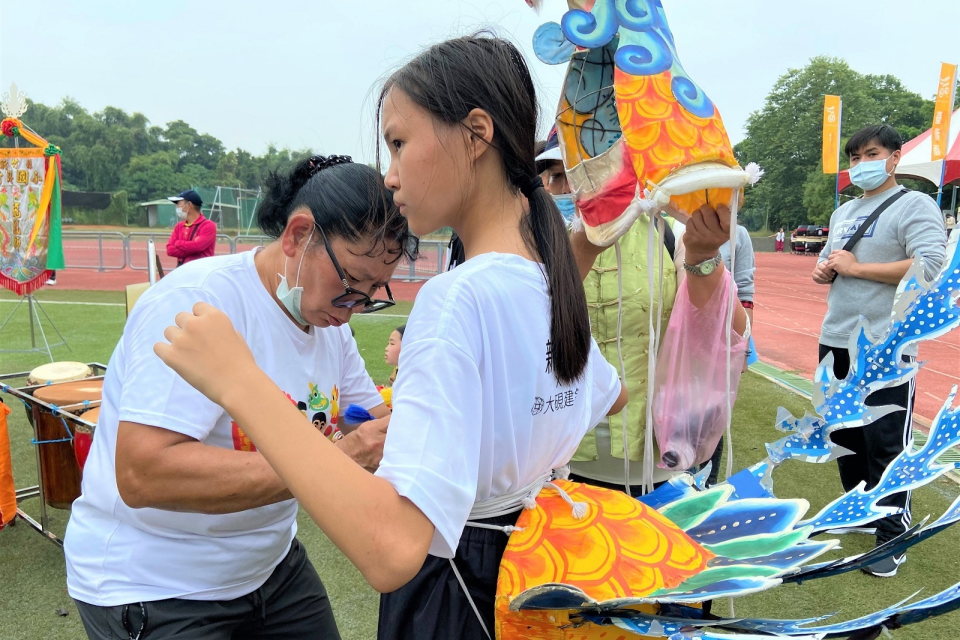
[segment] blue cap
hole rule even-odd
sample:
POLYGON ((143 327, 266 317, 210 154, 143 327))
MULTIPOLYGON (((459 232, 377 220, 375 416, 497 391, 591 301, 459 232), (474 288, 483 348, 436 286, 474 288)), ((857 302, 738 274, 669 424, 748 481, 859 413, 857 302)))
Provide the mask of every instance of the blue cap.
POLYGON ((168 197, 167 199, 173 202, 178 202, 184 200, 190 202, 198 207, 202 207, 202 200, 198 193, 194 190, 185 190, 176 196, 168 197))

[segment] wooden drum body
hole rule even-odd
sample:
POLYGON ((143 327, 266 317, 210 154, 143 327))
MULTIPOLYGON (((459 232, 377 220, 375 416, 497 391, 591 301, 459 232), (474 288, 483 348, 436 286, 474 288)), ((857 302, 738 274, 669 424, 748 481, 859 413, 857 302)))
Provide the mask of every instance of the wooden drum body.
POLYGON ((99 405, 102 395, 102 379, 88 379, 39 387, 33 391, 33 397, 40 402, 33 404, 32 409, 37 436, 44 501, 53 508, 67 509, 80 494, 81 480, 81 466, 78 453, 75 453, 74 445, 78 438, 84 461, 92 439, 92 430, 85 427, 83 435, 78 437, 78 424, 73 417, 99 405), (57 414, 50 408, 45 405, 57 408, 57 414))

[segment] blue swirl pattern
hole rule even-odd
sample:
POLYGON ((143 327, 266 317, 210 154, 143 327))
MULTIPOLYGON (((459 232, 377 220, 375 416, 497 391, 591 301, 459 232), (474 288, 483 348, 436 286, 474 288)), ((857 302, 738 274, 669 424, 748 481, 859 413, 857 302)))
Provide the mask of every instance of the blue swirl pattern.
POLYGON ((656 0, 652 4, 646 0, 616 0, 616 7, 618 22, 624 27, 631 30, 644 30, 661 29, 664 25, 661 19, 662 13, 662 6, 660 1, 656 0))
POLYGON ((678 63, 674 69, 671 85, 672 91, 680 104, 694 115, 703 118, 708 118, 714 115, 715 109, 714 103, 707 96, 685 73, 678 63))
POLYGON ((618 23, 614 0, 598 0, 589 12, 578 9, 571 10, 565 13, 561 20, 562 31, 566 39, 583 48, 593 48, 605 46, 618 31, 618 23))
POLYGON ((641 76, 657 75, 674 67, 675 59, 670 48, 660 35, 653 31, 646 31, 632 34, 631 44, 623 44, 618 48, 615 59, 617 67, 623 71, 632 75, 641 76))
POLYGON ((577 9, 569 11, 562 17, 561 28, 565 39, 579 46, 590 49, 607 45, 619 31, 620 40, 615 59, 616 66, 627 74, 638 76, 653 76, 669 70, 672 76, 671 90, 678 103, 693 115, 702 118, 712 117, 715 111, 714 104, 700 87, 686 73, 678 58, 673 36, 669 28, 660 0, 598 0, 590 12, 577 9))

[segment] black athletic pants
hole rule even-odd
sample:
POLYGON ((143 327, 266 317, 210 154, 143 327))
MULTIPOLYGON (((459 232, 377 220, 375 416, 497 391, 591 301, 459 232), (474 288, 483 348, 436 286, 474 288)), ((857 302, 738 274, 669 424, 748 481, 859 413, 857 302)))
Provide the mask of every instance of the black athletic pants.
POLYGON ((230 600, 210 601, 175 599, 102 607, 76 601, 88 637, 92 640, 124 640, 135 638, 154 640, 173 638, 180 640, 336 640, 340 638, 326 591, 317 573, 298 540, 294 539, 289 552, 263 586, 250 594, 230 600))
MULTIPOLYGON (((378 640, 411 640, 418 639, 445 640, 488 640, 486 635, 459 582, 448 559, 428 555, 424 564, 414 579, 396 591, 381 595, 379 614, 378 640)), ((510 538, 502 531, 466 526, 456 552, 455 563, 491 636, 495 635, 494 620, 494 603, 501 560, 510 538)), ((509 515, 478 521, 497 526, 515 525, 520 514, 519 511, 509 515)))
MULTIPOLYGON (((912 418, 915 390, 915 378, 907 383, 879 390, 867 397, 866 404, 870 406, 895 405, 903 409, 886 415, 865 426, 834 431, 830 437, 834 443, 852 451, 853 455, 844 456, 837 459, 842 484, 845 491, 850 491, 863 481, 869 490, 876 485, 889 463, 912 442, 912 418)), ((904 532, 910 523, 910 492, 901 492, 878 502, 883 506, 895 506, 904 508, 904 512, 875 521, 878 543, 882 543, 904 532)), ((845 348, 830 347, 820 344, 819 349, 820 361, 829 353, 834 353, 834 375, 839 379, 846 377, 850 367, 849 351, 845 348)), ((914 358, 903 358, 910 362, 914 358)))

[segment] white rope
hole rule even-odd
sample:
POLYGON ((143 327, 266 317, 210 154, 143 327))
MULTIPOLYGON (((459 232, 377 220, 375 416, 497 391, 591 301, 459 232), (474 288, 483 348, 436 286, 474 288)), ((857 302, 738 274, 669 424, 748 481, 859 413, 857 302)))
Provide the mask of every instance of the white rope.
MULTIPOLYGON (((655 392, 654 383, 660 345, 663 310, 664 265, 663 254, 665 249, 664 228, 666 223, 660 215, 656 214, 658 244, 656 248, 658 259, 658 270, 659 286, 656 317, 657 317, 656 329, 653 340, 651 340, 652 350, 647 378, 648 390, 653 390, 649 393, 655 392)), ((652 489, 652 461, 651 464, 651 485, 648 491, 652 489)), ((654 452, 651 444, 650 451, 651 458, 654 452)), ((653 416, 652 403, 649 416, 653 416)), ((654 311, 651 305, 650 314, 654 311)))
POLYGON ((656 339, 654 321, 654 289, 652 259, 655 248, 654 242, 655 224, 653 215, 648 215, 648 228, 647 275, 649 294, 648 319, 648 329, 649 333, 648 352, 646 421, 644 443, 643 478, 643 494, 650 493, 653 489, 654 454, 653 439, 653 411, 654 389, 653 378, 655 374, 656 358, 656 339))
MULTIPOLYGON (((664 264, 663 255, 665 247, 665 243, 664 228, 667 222, 659 215, 657 216, 658 230, 658 237, 660 242, 660 246, 658 252, 658 274, 660 286, 659 287, 659 298, 657 301, 657 321, 655 347, 655 363, 658 356, 661 337, 661 327, 663 318, 664 300, 663 292, 664 282, 664 264)), ((648 374, 648 382, 652 379, 648 374)))
POLYGON ((551 482, 548 482, 543 486, 553 488, 566 503, 571 506, 572 512, 574 519, 582 519, 587 515, 589 508, 588 504, 584 502, 575 501, 561 488, 557 485, 551 482))
POLYGON ((734 190, 730 210, 730 274, 731 284, 729 294, 726 324, 726 392, 725 399, 727 412, 726 419, 726 433, 727 457, 725 475, 725 479, 733 475, 732 415, 732 408, 731 393, 733 372, 731 366, 733 319, 735 309, 734 305, 739 304, 735 289, 735 279, 737 220, 739 201, 739 190, 734 190))
MULTIPOLYGON (((737 220, 739 201, 739 190, 734 190, 730 210, 730 260, 731 264, 730 273, 731 284, 728 302, 728 309, 726 325, 726 394, 725 399, 727 412, 726 439, 727 458, 725 473, 725 479, 730 477, 733 473, 732 414, 732 403, 730 395, 732 384, 732 368, 731 364, 733 319, 735 309, 734 305, 739 303, 735 290, 735 280, 737 220)), ((728 599, 730 618, 735 617, 733 597, 728 599)))
MULTIPOLYGON (((543 474, 527 486, 515 492, 479 503, 475 503, 469 518, 485 519, 509 514, 521 508, 530 509, 536 508, 535 498, 544 487, 548 487, 556 491, 559 495, 572 508, 572 514, 575 519, 583 519, 589 511, 589 505, 584 502, 574 501, 560 486, 549 481, 554 477, 562 477, 569 474, 569 467, 543 474)), ((487 638, 492 638, 472 597, 455 563, 454 558, 450 558, 449 562, 457 579, 487 638)), ((509 535, 516 531, 523 531, 525 528, 508 525, 502 526, 468 520, 465 525, 471 527, 499 531, 509 535)))
POLYGON ((475 503, 469 515, 469 520, 482 520, 510 514, 522 508, 533 508, 529 505, 534 500, 544 485, 550 481, 553 476, 553 471, 543 474, 526 486, 514 492, 500 496, 481 502, 475 503))
POLYGON ((555 479, 564 479, 569 473, 569 467, 563 467, 543 474, 526 486, 512 493, 474 504, 465 524, 472 527, 502 531, 508 535, 514 531, 522 531, 523 527, 493 525, 476 521, 508 515, 522 508, 530 510, 536 508, 536 497, 544 487, 548 487, 556 491, 562 499, 570 505, 575 519, 582 519, 586 514, 589 508, 587 503, 574 501, 561 487, 550 480, 555 479))
MULTIPOLYGON (((627 385, 627 381, 622 351, 622 327, 623 305, 622 270, 621 250, 619 240, 614 242, 617 270, 617 281, 618 291, 617 314, 616 345, 621 383, 623 387, 627 385)), ((627 404, 622 409, 621 415, 624 462, 624 488, 627 495, 631 495, 630 482, 630 463, 628 433, 627 404)))
POLYGON ((468 521, 464 524, 471 527, 499 531, 509 536, 511 534, 516 531, 524 531, 524 528, 510 525, 501 526, 478 522, 468 521))
MULTIPOLYGON (((535 497, 554 475, 552 471, 543 474, 526 486, 512 493, 497 497, 481 502, 475 503, 465 524, 470 527, 483 529, 500 531, 508 536, 515 531, 523 531, 523 528, 509 525, 501 526, 474 521, 507 515, 516 511, 521 508, 528 509, 536 508, 535 497)), ((455 563, 454 559, 450 557, 449 561, 455 575, 487 638, 492 638, 470 593, 455 563)))
POLYGON ((493 640, 470 593, 457 567, 453 558, 450 558, 449 561, 455 575, 466 597, 478 620, 487 638, 493 640))

